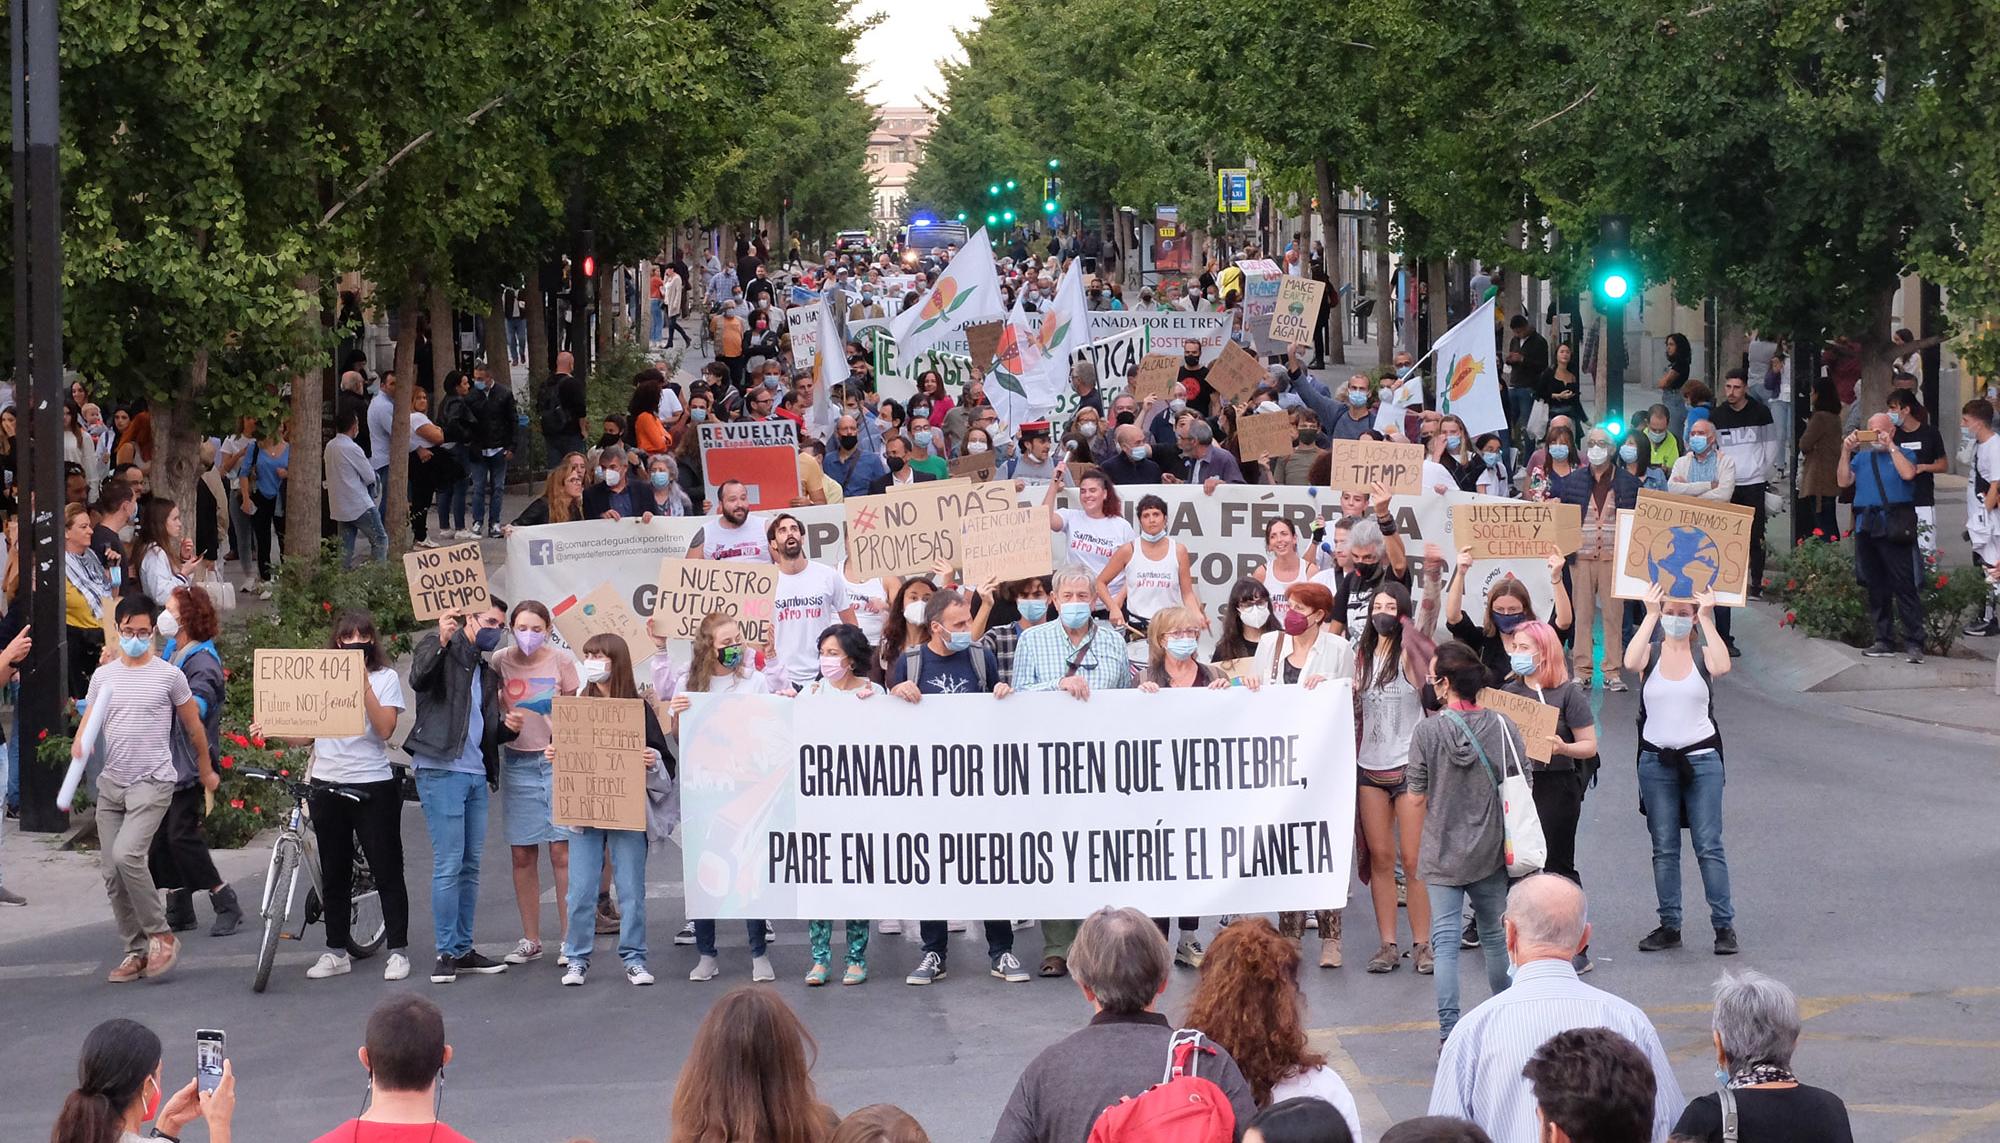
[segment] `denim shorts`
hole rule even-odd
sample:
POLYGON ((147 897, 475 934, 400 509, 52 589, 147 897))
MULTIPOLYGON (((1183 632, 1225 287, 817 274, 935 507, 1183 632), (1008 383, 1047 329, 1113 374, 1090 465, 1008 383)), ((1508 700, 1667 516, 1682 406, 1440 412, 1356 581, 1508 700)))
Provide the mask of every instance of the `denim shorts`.
POLYGON ((503 748, 501 792, 503 800, 503 827, 509 846, 530 846, 569 840, 568 831, 552 825, 552 768, 546 757, 538 752, 523 752, 503 748))
POLYGON ((1407 765, 1387 770, 1372 771, 1364 767, 1357 766, 1357 780, 1359 788, 1372 788, 1384 791, 1392 800, 1408 792, 1407 765))

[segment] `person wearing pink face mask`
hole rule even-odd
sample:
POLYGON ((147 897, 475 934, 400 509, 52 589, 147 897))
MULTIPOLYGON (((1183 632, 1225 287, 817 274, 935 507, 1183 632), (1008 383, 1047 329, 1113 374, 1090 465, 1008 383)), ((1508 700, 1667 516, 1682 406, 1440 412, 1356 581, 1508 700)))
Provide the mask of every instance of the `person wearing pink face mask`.
POLYGON ((514 887, 522 924, 522 937, 504 959, 508 964, 526 964, 542 958, 539 849, 548 845, 556 902, 568 901, 568 833, 552 824, 552 765, 544 753, 551 741, 552 699, 557 695, 576 695, 582 687, 576 658, 547 640, 553 619, 545 605, 532 599, 517 603, 509 620, 513 644, 495 653, 490 664, 499 677, 504 725, 517 736, 502 749, 501 759, 504 832, 511 852, 514 887))
MULTIPOLYGON (((1265 685, 1302 685, 1310 691, 1330 679, 1353 679, 1354 655, 1350 641, 1325 627, 1334 614, 1334 595, 1321 583, 1301 582, 1290 585, 1283 594, 1288 605, 1283 614, 1281 629, 1271 631, 1259 639, 1251 674, 1265 685)), ((1319 964, 1326 969, 1342 966, 1341 931, 1341 910, 1316 910, 1315 917, 1322 943, 1319 964)), ((1305 912, 1280 912, 1279 927, 1281 934, 1297 942, 1303 939, 1305 912)))
MULTIPOLYGON (((837 623, 824 628, 818 639, 819 677, 801 690, 800 702, 841 702, 872 699, 883 693, 882 688, 867 678, 871 650, 861 628, 850 623, 837 623)), ((846 958, 842 985, 860 985, 868 979, 866 956, 870 928, 867 920, 848 920, 845 924, 846 958)), ((832 924, 830 920, 810 920, 807 931, 813 964, 804 981, 809 986, 823 986, 830 979, 832 924)))

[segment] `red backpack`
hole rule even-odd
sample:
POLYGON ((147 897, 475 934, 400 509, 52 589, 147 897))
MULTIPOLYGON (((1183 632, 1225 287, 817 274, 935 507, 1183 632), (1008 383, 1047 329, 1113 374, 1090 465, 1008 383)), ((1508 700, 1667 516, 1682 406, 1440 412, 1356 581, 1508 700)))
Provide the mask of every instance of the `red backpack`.
POLYGON ((1214 1056, 1218 1050, 1207 1044, 1199 1030, 1176 1030, 1169 1048, 1169 1063, 1161 1082, 1139 1095, 1125 1097, 1098 1115, 1087 1143, 1232 1143, 1235 1136, 1234 1110, 1227 1096, 1214 1081, 1196 1075, 1196 1053, 1214 1056))

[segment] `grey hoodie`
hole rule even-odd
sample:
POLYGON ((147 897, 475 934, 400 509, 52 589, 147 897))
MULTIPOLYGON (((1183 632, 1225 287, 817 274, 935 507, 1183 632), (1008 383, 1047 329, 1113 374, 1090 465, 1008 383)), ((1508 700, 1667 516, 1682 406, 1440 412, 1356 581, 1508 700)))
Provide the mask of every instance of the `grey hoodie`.
POLYGON ((1494 711, 1481 709, 1458 714, 1474 734, 1491 765, 1490 770, 1457 722, 1443 713, 1423 719, 1412 731, 1407 774, 1410 793, 1426 795, 1427 803, 1421 841, 1418 874, 1424 882, 1458 886, 1477 882, 1504 868, 1504 822, 1495 776, 1503 771, 1510 747, 1514 760, 1526 759, 1522 741, 1512 721, 1494 711))

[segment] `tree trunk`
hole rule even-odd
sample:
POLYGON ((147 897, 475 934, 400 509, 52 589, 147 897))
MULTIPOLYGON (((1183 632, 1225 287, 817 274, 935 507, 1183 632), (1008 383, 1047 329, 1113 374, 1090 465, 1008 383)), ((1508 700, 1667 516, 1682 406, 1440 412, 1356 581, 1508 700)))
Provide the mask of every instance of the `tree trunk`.
POLYGON ((507 354, 505 288, 496 287, 492 292, 484 325, 484 360, 496 384, 511 387, 511 360, 507 354))
POLYGON ((384 522, 390 538, 392 554, 399 556, 410 549, 412 539, 409 523, 409 475, 412 397, 415 387, 415 320, 424 300, 426 276, 422 270, 412 269, 408 274, 401 296, 399 328, 403 335, 398 340, 395 354, 397 385, 394 395, 394 417, 389 445, 390 462, 386 474, 387 487, 384 502, 384 522))
POLYGON ((1433 346, 1449 329, 1447 270, 1444 257, 1432 256, 1425 261, 1429 312, 1428 339, 1433 346))
MULTIPOLYGON (((180 508, 184 536, 191 539, 196 535, 198 478, 203 470, 201 462, 201 441, 200 411, 205 407, 210 354, 206 348, 196 351, 188 367, 185 400, 155 403, 152 407, 155 444, 150 476, 154 491, 180 508)), ((137 568, 132 568, 133 582, 137 582, 137 568)), ((178 552, 171 554, 178 564, 178 552)), ((164 606, 165 599, 154 602, 164 606)))
POLYGON ((1376 295, 1375 323, 1378 365, 1385 369, 1393 365, 1395 349, 1396 299, 1391 283, 1393 274, 1389 244, 1389 210, 1386 198, 1380 198, 1374 218, 1374 231, 1376 295))
POLYGON ((600 362, 608 356, 617 326, 617 311, 621 308, 617 304, 617 273, 615 269, 600 274, 595 284, 595 297, 597 316, 595 334, 595 356, 600 362))
POLYGON ((455 368, 458 358, 457 339, 452 307, 446 289, 441 281, 432 281, 427 292, 427 306, 431 336, 431 367, 430 390, 434 397, 433 412, 438 411, 449 392, 446 382, 447 375, 455 368))
MULTIPOLYGON (((529 268, 521 296, 527 330, 528 378, 531 386, 550 377, 552 365, 548 332, 546 302, 540 264, 529 268)), ((517 391, 517 400, 527 401, 529 393, 517 391)))
POLYGON ((1326 302, 1326 311, 1328 360, 1334 364, 1345 364, 1344 345, 1344 318, 1342 300, 1339 290, 1341 284, 1338 185, 1330 160, 1323 155, 1315 159, 1315 172, 1321 224, 1324 231, 1325 261, 1328 280, 1326 302))
MULTIPOLYGON (((299 370, 292 378, 290 399, 291 449, 286 490, 286 518, 283 546, 284 555, 313 564, 318 558, 322 528, 323 447, 325 436, 326 393, 334 364, 329 351, 321 350, 319 367, 299 370)), ((317 324, 323 331, 331 329, 338 317, 331 288, 322 290, 318 276, 309 274, 301 278, 299 290, 318 300, 317 324)))
POLYGON ((1862 372, 1856 397, 1866 412, 1882 409, 1890 386, 1896 349, 1891 340, 1894 317, 1894 300, 1899 283, 1893 278, 1876 292, 1870 303, 1868 325, 1858 338, 1861 344, 1862 372))

